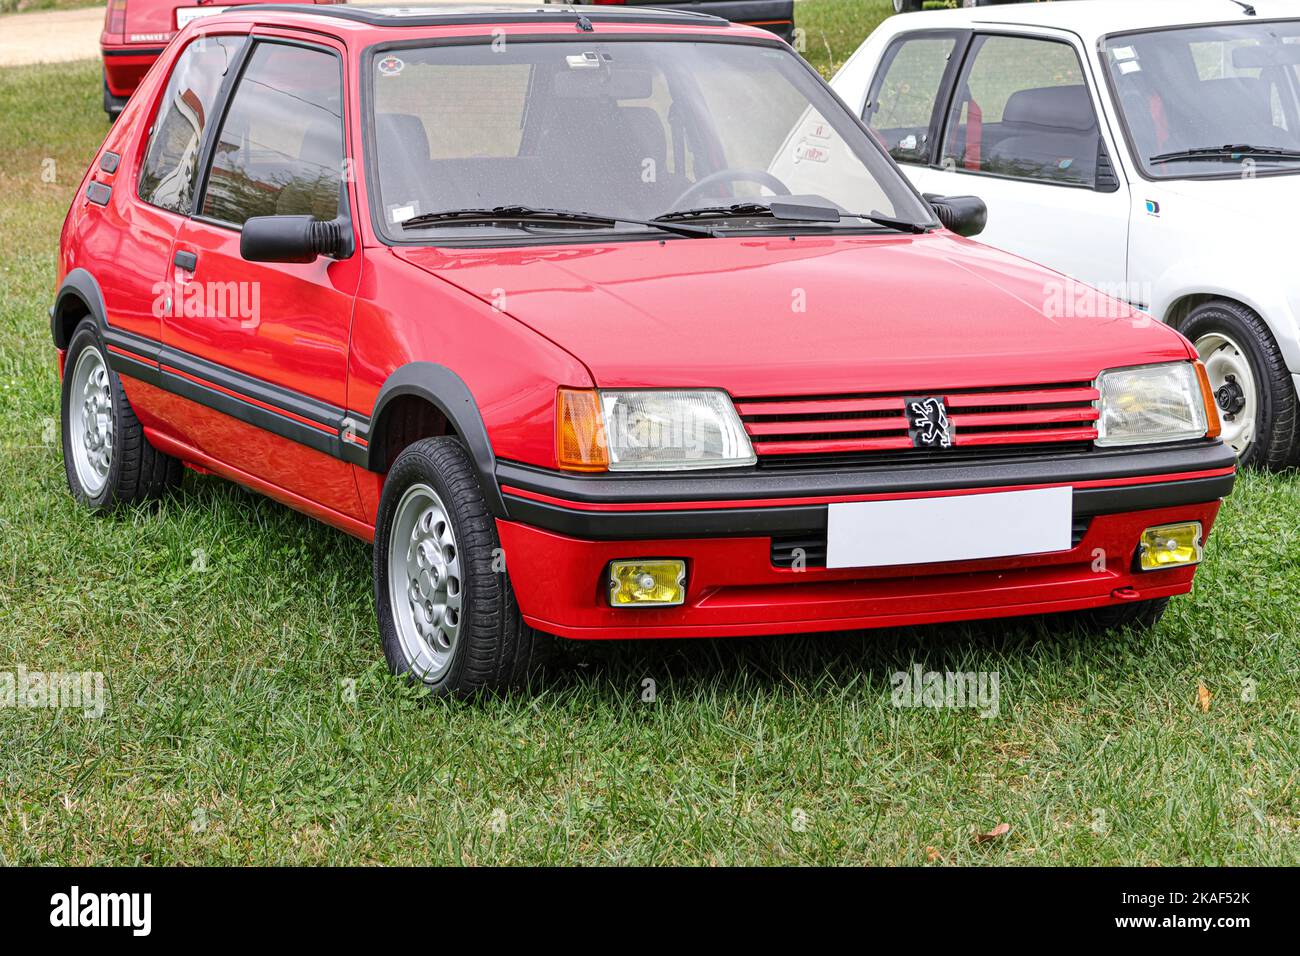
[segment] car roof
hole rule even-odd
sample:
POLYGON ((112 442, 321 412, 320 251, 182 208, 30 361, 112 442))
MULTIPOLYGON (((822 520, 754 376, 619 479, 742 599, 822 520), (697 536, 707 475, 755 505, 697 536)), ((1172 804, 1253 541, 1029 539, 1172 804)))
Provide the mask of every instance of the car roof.
POLYGON ((894 32, 928 28, 956 28, 988 25, 1049 27, 1073 32, 1089 43, 1109 34, 1172 26, 1257 22, 1272 19, 1298 19, 1300 9, 1294 0, 1247 0, 1257 13, 1252 17, 1239 5, 1229 0, 1071 0, 1067 2, 1031 3, 940 10, 901 15, 886 21, 894 32))
POLYGON ((652 24, 722 28, 731 26, 729 21, 711 14, 687 10, 669 10, 637 6, 575 6, 564 4, 540 4, 536 2, 513 4, 444 4, 364 6, 265 3, 232 7, 219 16, 251 16, 263 23, 288 21, 306 17, 320 27, 319 18, 371 27, 388 28, 433 27, 505 24, 577 24, 584 20, 589 24, 652 24))

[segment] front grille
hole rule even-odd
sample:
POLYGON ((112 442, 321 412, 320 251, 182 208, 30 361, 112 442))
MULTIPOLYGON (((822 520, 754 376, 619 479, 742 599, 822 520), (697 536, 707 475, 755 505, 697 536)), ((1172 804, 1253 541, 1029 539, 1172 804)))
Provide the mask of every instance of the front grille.
POLYGON ((1040 449, 1091 443, 1096 437, 1097 411, 1093 403, 1099 396, 1091 381, 996 388, 972 388, 943 391, 916 390, 905 394, 866 393, 842 395, 737 398, 736 405, 760 463, 779 462, 809 464, 808 455, 831 461, 873 461, 886 454, 911 460, 929 457, 938 460, 1040 449), (938 450, 914 448, 908 432, 905 396, 941 396, 947 404, 953 447, 938 450))
MULTIPOLYGON (((780 568, 793 568, 798 551, 802 551, 804 568, 824 568, 826 564, 827 544, 825 531, 794 533, 772 537, 770 557, 772 566, 780 568)), ((1078 547, 1085 537, 1092 521, 1092 516, 1074 516, 1072 523, 1071 547, 1078 547)))

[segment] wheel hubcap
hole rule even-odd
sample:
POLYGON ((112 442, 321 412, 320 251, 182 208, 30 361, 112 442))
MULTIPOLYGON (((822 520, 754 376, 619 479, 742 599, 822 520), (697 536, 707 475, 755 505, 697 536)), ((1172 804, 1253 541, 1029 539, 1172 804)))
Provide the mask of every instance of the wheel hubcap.
POLYGON ((1215 332, 1201 337, 1196 343, 1197 354, 1205 366, 1222 420, 1222 437, 1239 455, 1243 454, 1255 438, 1256 418, 1259 406, 1258 391, 1246 352, 1230 336, 1215 332))
POLYGON ((438 676, 450 663, 460 631, 463 594, 459 549, 447 510, 438 496, 429 485, 415 484, 404 493, 397 507, 389 543, 388 559, 389 595, 399 639, 412 673, 427 681, 438 676))
POLYGON ((77 476, 85 491, 92 496, 97 496, 106 484, 111 465, 115 432, 111 389, 108 370, 100 352, 93 346, 81 351, 73 370, 69 401, 69 443, 77 476))

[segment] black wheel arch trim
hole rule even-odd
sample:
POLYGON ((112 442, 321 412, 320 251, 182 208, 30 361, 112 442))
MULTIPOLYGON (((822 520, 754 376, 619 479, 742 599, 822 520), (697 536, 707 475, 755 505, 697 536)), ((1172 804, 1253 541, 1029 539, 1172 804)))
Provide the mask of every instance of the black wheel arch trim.
POLYGON ((459 375, 448 367, 432 362, 416 361, 399 367, 385 381, 376 398, 370 417, 353 416, 356 434, 367 441, 364 464, 370 471, 383 472, 392 464, 385 459, 387 451, 379 437, 384 427, 384 414, 393 401, 404 396, 412 396, 425 401, 437 408, 460 438, 469 454, 478 474, 481 489, 490 511, 496 517, 506 517, 507 511, 497 478, 497 465, 485 424, 470 389, 459 375))

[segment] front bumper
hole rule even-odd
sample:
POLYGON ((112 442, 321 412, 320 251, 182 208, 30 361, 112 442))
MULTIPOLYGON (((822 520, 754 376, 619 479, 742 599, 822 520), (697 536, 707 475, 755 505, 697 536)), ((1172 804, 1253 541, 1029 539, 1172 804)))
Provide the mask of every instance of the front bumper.
POLYGON ((497 522, 512 584, 524 619, 537 629, 571 638, 631 638, 748 635, 893 626, 1068 611, 1185 593, 1191 589, 1194 566, 1144 573, 1133 570, 1137 543, 1142 531, 1153 525, 1194 520, 1202 522, 1207 537, 1235 478, 1235 457, 1220 441, 1187 446, 957 465, 827 471, 811 474, 748 473, 674 478, 621 476, 575 477, 503 462, 496 468, 508 514, 497 522), (863 569, 828 569, 816 566, 816 540, 824 541, 828 503, 1065 486, 1074 488, 1075 544, 1069 551, 945 564, 863 569), (688 566, 686 603, 671 608, 611 608, 606 601, 605 573, 611 559, 684 558, 688 566), (808 565, 796 570, 783 561, 782 544, 791 540, 807 548, 808 565))

